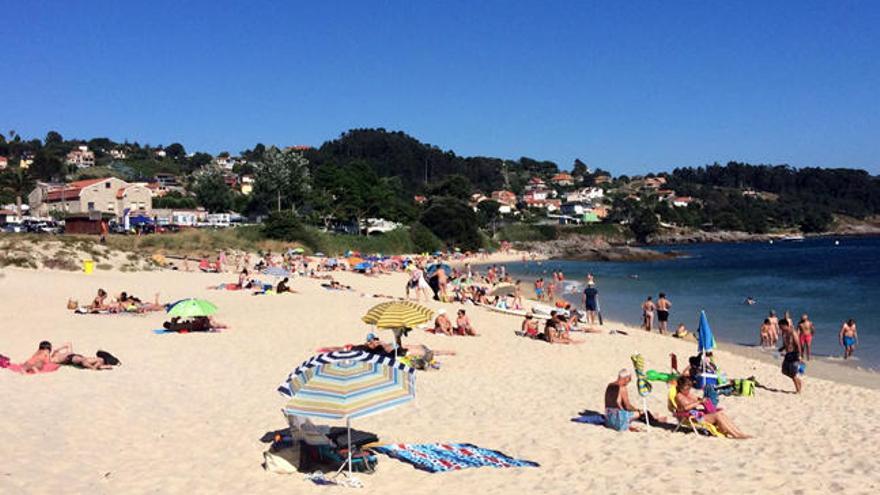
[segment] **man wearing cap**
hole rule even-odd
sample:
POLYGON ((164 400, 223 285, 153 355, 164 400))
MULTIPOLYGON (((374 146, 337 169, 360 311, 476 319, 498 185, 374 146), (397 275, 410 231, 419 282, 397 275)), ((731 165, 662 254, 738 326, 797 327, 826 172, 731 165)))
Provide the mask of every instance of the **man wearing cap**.
POLYGON ((619 431, 626 431, 631 428, 630 425, 631 421, 640 418, 642 413, 631 404, 628 397, 627 386, 632 381, 630 371, 626 369, 621 369, 616 380, 608 384, 605 393, 605 410, 606 420, 605 425, 609 428, 619 431))
POLYGON ((351 348, 354 350, 359 350, 379 355, 385 357, 395 357, 394 347, 389 344, 384 343, 378 339, 378 337, 373 333, 367 334, 365 344, 358 345, 351 348))
POLYGON ((593 326, 595 324, 598 305, 598 291, 595 287, 595 282, 590 278, 584 291, 583 300, 589 323, 593 326))

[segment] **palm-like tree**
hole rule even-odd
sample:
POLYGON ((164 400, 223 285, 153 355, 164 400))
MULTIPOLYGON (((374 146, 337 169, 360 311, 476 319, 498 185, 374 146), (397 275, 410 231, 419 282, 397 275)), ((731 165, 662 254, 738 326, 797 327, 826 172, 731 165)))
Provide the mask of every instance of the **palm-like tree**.
POLYGON ((22 217, 22 197, 28 194, 34 188, 34 179, 28 174, 26 170, 19 167, 14 169, 10 169, 4 172, 0 177, 0 188, 5 192, 15 195, 16 199, 17 214, 19 219, 22 217))

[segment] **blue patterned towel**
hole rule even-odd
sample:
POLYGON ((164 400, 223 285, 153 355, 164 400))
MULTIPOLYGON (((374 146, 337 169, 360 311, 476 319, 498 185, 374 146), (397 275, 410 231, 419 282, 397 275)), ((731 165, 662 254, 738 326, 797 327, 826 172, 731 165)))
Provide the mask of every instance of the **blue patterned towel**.
POLYGON ((371 448, 372 450, 413 465, 415 468, 433 473, 449 471, 475 467, 495 467, 499 468, 514 467, 538 467, 539 463, 512 458, 500 452, 479 447, 472 444, 440 443, 431 444, 391 444, 371 448))

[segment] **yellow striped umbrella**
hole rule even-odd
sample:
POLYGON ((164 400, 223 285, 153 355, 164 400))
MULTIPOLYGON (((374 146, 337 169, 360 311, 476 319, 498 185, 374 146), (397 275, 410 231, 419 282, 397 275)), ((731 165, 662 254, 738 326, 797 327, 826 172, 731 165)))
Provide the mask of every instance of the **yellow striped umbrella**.
POLYGON ((412 328, 430 321, 433 316, 433 311, 419 304, 408 301, 390 301, 381 303, 373 307, 361 319, 366 323, 381 328, 401 328, 405 327, 412 328))

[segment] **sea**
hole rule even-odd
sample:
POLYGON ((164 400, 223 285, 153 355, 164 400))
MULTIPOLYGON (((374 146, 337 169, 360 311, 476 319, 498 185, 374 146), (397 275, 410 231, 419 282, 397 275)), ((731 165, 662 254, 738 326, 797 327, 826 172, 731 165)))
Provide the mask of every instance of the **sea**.
POLYGON ((668 327, 673 331, 682 322, 692 331, 696 329, 700 311, 705 310, 717 340, 759 348, 759 327, 772 309, 781 317, 788 310, 796 324, 802 314, 807 313, 816 327, 813 347, 814 358, 843 363, 838 333, 842 323, 849 318, 856 319, 859 336, 855 357, 845 364, 880 370, 880 237, 819 237, 798 240, 757 243, 724 243, 657 246, 651 249, 677 252, 679 256, 673 259, 645 262, 598 262, 553 260, 507 263, 507 270, 516 278, 530 281, 542 276, 549 281, 554 271, 562 271, 566 279, 562 292, 565 298, 580 307, 587 274, 592 273, 596 280, 602 314, 607 319, 637 325, 641 322, 641 304, 649 295, 655 299, 663 291, 673 304, 668 327), (750 306, 744 302, 750 297, 756 302, 750 306))

